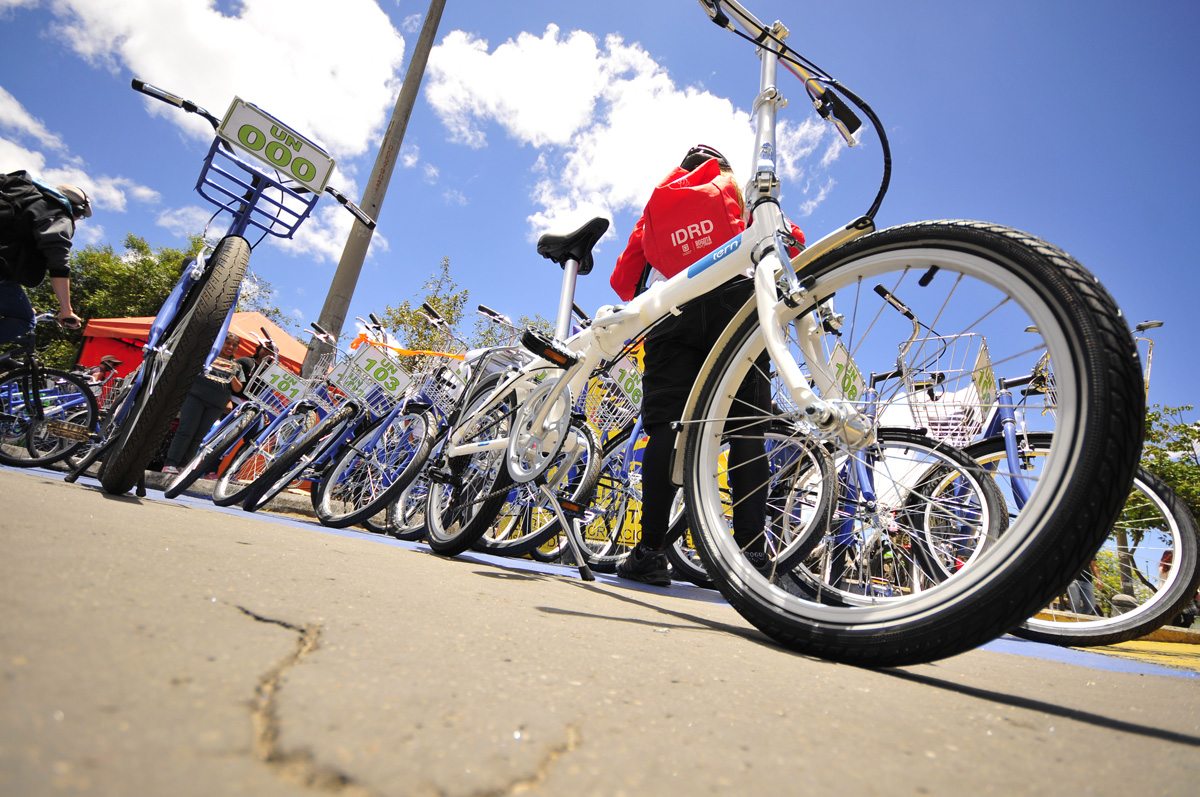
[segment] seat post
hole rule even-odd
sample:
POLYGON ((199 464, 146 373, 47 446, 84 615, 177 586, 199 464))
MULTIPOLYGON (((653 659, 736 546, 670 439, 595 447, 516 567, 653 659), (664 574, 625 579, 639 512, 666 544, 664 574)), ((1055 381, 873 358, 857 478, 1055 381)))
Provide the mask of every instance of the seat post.
POLYGON ((570 335, 572 314, 579 264, 575 259, 568 257, 563 264, 564 271, 555 329, 555 337, 559 340, 565 340, 570 335))

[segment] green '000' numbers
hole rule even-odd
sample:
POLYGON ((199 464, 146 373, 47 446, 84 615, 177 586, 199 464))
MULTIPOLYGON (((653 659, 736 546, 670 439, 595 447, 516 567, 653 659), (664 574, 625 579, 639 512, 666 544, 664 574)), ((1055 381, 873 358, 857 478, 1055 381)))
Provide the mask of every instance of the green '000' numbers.
POLYGON ((243 124, 239 129, 237 135, 238 141, 249 150, 262 154, 265 159, 279 168, 289 171, 296 179, 307 182, 316 179, 317 170, 313 163, 306 158, 293 156, 293 151, 300 152, 301 142, 285 130, 272 125, 270 137, 252 124, 243 124))

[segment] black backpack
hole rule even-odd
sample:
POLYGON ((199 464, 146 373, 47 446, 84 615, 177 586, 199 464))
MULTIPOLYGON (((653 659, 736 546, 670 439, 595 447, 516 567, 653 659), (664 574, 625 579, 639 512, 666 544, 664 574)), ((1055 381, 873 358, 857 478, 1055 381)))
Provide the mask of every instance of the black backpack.
POLYGON ((34 287, 43 280, 46 268, 45 258, 34 244, 34 231, 39 221, 56 210, 54 205, 48 200, 40 187, 30 177, 25 170, 0 175, 0 279, 14 279, 26 287, 34 287))

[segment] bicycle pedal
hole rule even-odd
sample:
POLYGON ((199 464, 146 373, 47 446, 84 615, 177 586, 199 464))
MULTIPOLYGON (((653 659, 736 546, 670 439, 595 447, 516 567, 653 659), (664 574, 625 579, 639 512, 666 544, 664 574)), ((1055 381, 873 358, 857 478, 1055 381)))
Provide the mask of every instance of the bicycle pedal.
POLYGON ((558 503, 562 509, 564 516, 570 519, 583 519, 587 508, 585 505, 562 496, 557 496, 558 503))
POLYGON ((522 333, 520 342, 522 346, 535 355, 565 369, 572 367, 578 360, 575 354, 565 349, 554 339, 531 327, 525 329, 522 333))
POLYGON ((94 442, 92 433, 87 426, 56 420, 46 421, 45 427, 47 432, 54 437, 80 442, 94 442))

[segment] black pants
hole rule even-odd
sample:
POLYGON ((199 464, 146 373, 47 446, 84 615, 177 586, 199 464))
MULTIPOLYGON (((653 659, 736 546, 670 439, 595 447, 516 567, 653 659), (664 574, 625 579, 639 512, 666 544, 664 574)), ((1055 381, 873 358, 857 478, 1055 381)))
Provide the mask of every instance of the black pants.
MULTIPOLYGON (((676 489, 671 480, 671 462, 676 436, 669 424, 680 420, 690 392, 702 365, 732 317, 754 294, 751 280, 740 276, 682 309, 681 314, 664 320, 648 334, 645 345, 643 424, 649 439, 642 460, 642 544, 653 549, 662 547, 668 528, 670 507, 676 489)), ((726 428, 730 443, 729 480, 732 495, 734 536, 740 546, 758 550, 762 548, 769 470, 764 451, 763 433, 766 423, 734 422, 726 428)), ((733 413, 740 417, 766 414, 770 404, 766 357, 764 353, 738 390, 733 413)))

